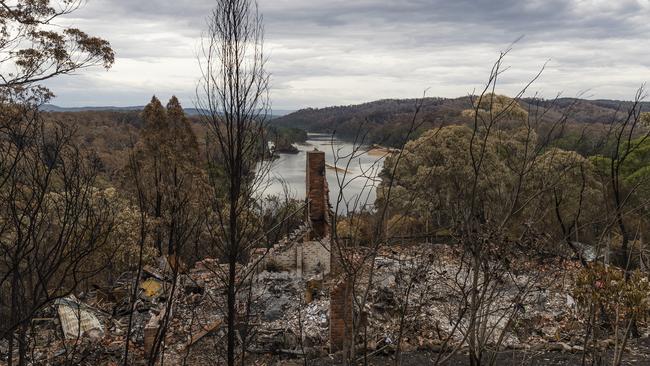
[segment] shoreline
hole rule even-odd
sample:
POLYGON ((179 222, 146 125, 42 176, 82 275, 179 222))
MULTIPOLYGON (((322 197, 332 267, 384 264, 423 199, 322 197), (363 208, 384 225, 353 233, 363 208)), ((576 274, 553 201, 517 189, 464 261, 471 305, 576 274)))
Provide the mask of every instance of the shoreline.
POLYGON ((334 170, 334 171, 342 173, 348 173, 350 172, 345 169, 340 167, 337 167, 328 163, 325 163, 326 169, 334 170))
POLYGON ((401 150, 395 148, 391 148, 379 145, 374 144, 370 146, 369 146, 367 150, 366 150, 368 155, 371 156, 385 157, 395 153, 397 153, 401 150))

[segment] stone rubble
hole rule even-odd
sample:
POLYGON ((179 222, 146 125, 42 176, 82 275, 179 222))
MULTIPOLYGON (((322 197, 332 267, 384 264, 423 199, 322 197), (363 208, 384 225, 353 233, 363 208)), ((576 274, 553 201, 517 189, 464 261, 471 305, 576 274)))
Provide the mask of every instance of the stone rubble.
MULTIPOLYGON (((78 296, 78 301, 87 312, 101 324, 102 333, 83 334, 77 340, 61 337, 61 323, 54 306, 43 309, 35 324, 37 330, 30 340, 36 347, 34 364, 60 364, 74 356, 83 365, 108 365, 119 362, 123 354, 129 318, 132 317, 132 334, 129 354, 135 364, 142 364, 147 357, 145 350, 149 344, 147 324, 160 324, 164 319, 164 310, 169 300, 173 304, 165 339, 165 360, 173 364, 188 356, 198 363, 212 350, 218 351, 218 340, 224 336, 224 289, 219 278, 220 265, 216 260, 206 259, 178 277, 174 299, 167 298, 172 286, 170 272, 164 268, 148 268, 143 274, 133 314, 129 307, 133 274, 122 276, 113 288, 96 288, 78 296)), ((362 346, 372 351, 393 352, 400 335, 400 313, 407 308, 401 345, 403 351, 438 350, 448 337, 451 344, 462 341, 465 323, 455 324, 455 315, 460 299, 453 280, 458 266, 450 252, 438 247, 437 258, 426 270, 416 266, 420 257, 410 257, 406 254, 387 253, 376 258, 373 285, 368 293, 368 301, 361 314, 366 330, 361 338, 362 346), (410 280, 413 285, 407 297, 405 292, 410 280)), ((260 359, 292 358, 305 356, 315 358, 327 356, 329 349, 329 297, 327 279, 322 276, 302 278, 293 273, 261 270, 252 281, 250 318, 255 334, 248 348, 260 359)), ((521 298, 520 314, 512 331, 506 335, 503 346, 512 349, 534 349, 567 352, 582 352, 584 325, 577 315, 575 301, 571 295, 573 272, 577 267, 569 264, 561 268, 547 268, 540 272, 539 283, 521 298)), ((518 275, 509 283, 503 283, 502 294, 494 303, 495 308, 506 308, 515 300, 517 286, 528 281, 526 276, 518 275)), ((497 332, 504 327, 497 318, 489 320, 497 332)), ((640 322, 641 331, 647 333, 647 324, 640 322)), ((4 339, 0 344, 0 351, 7 349, 4 339)), ((600 346, 611 347, 611 343, 603 341, 600 346)), ((367 286, 366 277, 358 283, 367 286)))

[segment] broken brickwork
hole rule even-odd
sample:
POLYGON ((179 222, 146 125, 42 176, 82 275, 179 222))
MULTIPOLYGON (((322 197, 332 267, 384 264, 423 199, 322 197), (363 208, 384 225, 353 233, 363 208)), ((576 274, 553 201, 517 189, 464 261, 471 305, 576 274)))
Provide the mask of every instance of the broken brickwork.
POLYGON ((307 152, 306 183, 307 211, 307 219, 311 226, 312 230, 310 239, 320 239, 330 235, 329 212, 329 191, 326 176, 325 153, 321 151, 315 150, 307 152))
POLYGON ((352 320, 351 290, 348 285, 348 281, 343 280, 333 285, 330 291, 330 317, 329 321, 330 331, 330 352, 335 352, 345 350, 347 342, 348 335, 352 320))

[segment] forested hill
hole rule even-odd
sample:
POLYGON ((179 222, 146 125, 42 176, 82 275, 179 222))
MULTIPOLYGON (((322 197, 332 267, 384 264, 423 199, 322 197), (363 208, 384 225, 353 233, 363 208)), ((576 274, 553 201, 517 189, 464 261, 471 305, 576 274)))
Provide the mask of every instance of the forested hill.
MULTIPOLYGON (((119 107, 113 106, 99 106, 77 107, 62 107, 51 104, 45 104, 39 108, 44 112, 122 112, 141 111, 144 109, 144 105, 136 106, 119 107)), ((275 118, 286 115, 293 112, 292 110, 276 109, 269 110, 269 115, 271 118, 275 118)), ((185 115, 194 116, 205 113, 205 110, 194 108, 184 108, 185 115)))
MULTIPOLYGON (((328 108, 306 108, 273 120, 273 125, 300 128, 309 132, 330 133, 334 132, 341 138, 354 138, 361 128, 362 134, 367 132, 366 141, 390 146, 399 146, 401 137, 411 124, 417 101, 416 99, 386 99, 357 105, 326 107, 328 108)), ((618 110, 619 117, 632 103, 613 100, 591 100, 567 98, 557 100, 535 101, 525 99, 520 102, 523 108, 531 110, 549 109, 544 117, 547 121, 561 117, 566 112, 569 116, 568 123, 602 123, 610 121, 618 110), (566 111, 571 107, 571 112, 566 111)), ((434 126, 464 123, 470 122, 461 112, 471 107, 470 97, 452 98, 427 98, 423 100, 420 114, 422 125, 416 135, 434 126)), ((643 102, 643 111, 650 111, 650 102, 643 102)))
MULTIPOLYGON (((57 108, 49 106, 44 109, 43 117, 46 121, 62 123, 74 129, 79 146, 93 151, 101 165, 101 170, 106 176, 111 177, 119 171, 126 163, 134 145, 145 123, 143 119, 142 107, 106 109, 102 107, 86 108, 57 108)), ((283 150, 289 150, 292 143, 305 141, 306 137, 305 131, 286 128, 271 128, 269 138, 277 145, 281 145, 283 150)), ((192 110, 184 109, 194 134, 198 137, 199 149, 204 150, 208 128, 192 110)))

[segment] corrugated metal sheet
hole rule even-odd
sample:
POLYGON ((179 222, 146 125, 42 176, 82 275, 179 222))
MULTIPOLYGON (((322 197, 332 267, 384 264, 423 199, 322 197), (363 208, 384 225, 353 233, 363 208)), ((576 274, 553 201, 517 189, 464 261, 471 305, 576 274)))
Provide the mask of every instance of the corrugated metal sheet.
POLYGON ((99 335, 103 334, 103 327, 95 315, 89 311, 82 308, 75 298, 73 296, 61 299, 56 301, 57 309, 65 339, 76 339, 88 334, 88 332, 97 331, 99 335))

